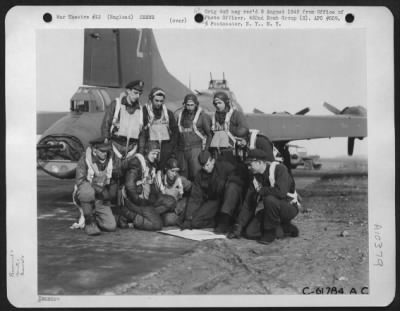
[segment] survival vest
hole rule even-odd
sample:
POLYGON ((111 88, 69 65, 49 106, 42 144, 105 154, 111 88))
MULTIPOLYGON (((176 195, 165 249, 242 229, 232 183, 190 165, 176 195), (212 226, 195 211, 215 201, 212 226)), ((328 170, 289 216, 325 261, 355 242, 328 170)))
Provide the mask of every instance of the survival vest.
POLYGON ((141 106, 132 114, 127 113, 125 105, 121 105, 122 99, 125 95, 123 92, 120 97, 116 98, 116 104, 112 122, 110 129, 110 133, 112 133, 114 128, 118 123, 119 118, 119 128, 116 134, 118 135, 127 137, 127 139, 131 138, 138 139, 139 135, 144 123, 143 118, 143 111, 141 106))
POLYGON ((178 176, 172 185, 169 185, 167 181, 167 176, 165 173, 164 177, 161 172, 162 171, 158 171, 156 177, 156 184, 161 193, 164 194, 173 196, 176 200, 178 200, 182 198, 184 192, 182 180, 180 176, 178 176))
POLYGON ((142 179, 136 182, 136 185, 139 186, 141 185, 143 189, 142 192, 141 197, 147 199, 149 199, 148 198, 150 194, 150 190, 151 184, 152 184, 155 177, 156 172, 155 168, 151 168, 151 169, 147 166, 146 161, 143 155, 137 152, 134 156, 138 159, 141 165, 142 169, 142 179))
MULTIPOLYGON (((230 121, 233 114, 236 109, 235 107, 231 107, 227 113, 225 117, 224 125, 220 125, 216 120, 216 113, 214 113, 212 120, 212 126, 211 128, 214 133, 213 138, 210 145, 212 147, 218 147, 218 141, 223 141, 224 139, 219 136, 223 135, 228 136, 229 140, 230 138, 230 144, 229 142, 230 147, 233 147, 235 143, 235 138, 229 129, 230 129, 230 121)), ((222 146, 220 147, 224 147, 226 146, 222 146)))
POLYGON ((111 177, 112 176, 113 164, 112 158, 109 158, 108 163, 104 171, 100 171, 97 165, 97 164, 92 161, 92 150, 89 146, 86 151, 86 163, 88 167, 87 176, 87 180, 92 184, 98 185, 99 186, 103 186, 110 183, 111 177))
MULTIPOLYGON (((270 163, 269 170, 269 178, 270 186, 273 187, 275 186, 275 172, 276 166, 280 164, 278 161, 274 161, 270 163)), ((295 189, 293 193, 288 192, 287 194, 286 194, 289 199, 291 204, 300 204, 298 200, 298 195, 295 189)), ((253 186, 258 193, 262 186, 257 180, 254 176, 253 181, 253 186)), ((257 212, 261 209, 257 209, 256 212, 257 212)))
POLYGON ((197 126, 197 122, 202 111, 202 107, 198 107, 194 118, 192 122, 192 128, 185 128, 181 125, 183 110, 179 113, 178 120, 178 124, 179 132, 182 133, 186 132, 190 132, 194 131, 197 136, 202 140, 202 147, 204 150, 206 143, 206 137, 203 135, 201 133, 198 129, 197 126))
POLYGON ((169 128, 169 117, 167 108, 163 103, 162 107, 163 111, 162 112, 161 118, 156 120, 155 117, 152 107, 151 103, 147 103, 146 106, 148 113, 148 124, 150 140, 155 141, 159 141, 168 140, 170 139, 169 128))

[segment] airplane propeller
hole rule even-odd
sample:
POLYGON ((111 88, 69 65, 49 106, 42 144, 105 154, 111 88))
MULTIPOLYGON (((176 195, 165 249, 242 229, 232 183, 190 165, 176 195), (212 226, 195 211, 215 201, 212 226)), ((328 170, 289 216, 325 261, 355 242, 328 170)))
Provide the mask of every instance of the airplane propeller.
POLYGON ((310 109, 311 108, 307 107, 301 110, 294 114, 297 115, 303 115, 307 114, 310 110, 310 109))
MULTIPOLYGON (((331 112, 337 115, 346 115, 363 116, 367 117, 367 109, 361 106, 347 107, 345 108, 341 111, 337 108, 332 105, 331 105, 324 101, 323 106, 331 112)), ((355 138, 361 139, 362 141, 363 137, 349 137, 348 140, 347 151, 349 156, 353 155, 355 140, 355 138)))
POLYGON ((323 105, 325 108, 334 114, 340 114, 341 112, 341 111, 332 105, 331 105, 326 102, 324 102, 323 105))

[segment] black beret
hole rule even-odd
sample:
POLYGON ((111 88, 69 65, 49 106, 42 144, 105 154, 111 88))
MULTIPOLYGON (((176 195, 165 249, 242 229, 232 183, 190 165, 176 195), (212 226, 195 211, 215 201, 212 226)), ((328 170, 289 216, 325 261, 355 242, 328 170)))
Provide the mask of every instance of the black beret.
POLYGON ((271 159, 269 159, 267 153, 264 151, 260 149, 253 149, 249 150, 247 157, 245 161, 247 163, 249 163, 253 161, 259 161, 257 160, 266 161, 271 161, 271 159))
POLYGON ((94 139, 89 142, 91 146, 92 146, 102 151, 107 151, 111 150, 112 146, 110 142, 108 140, 107 144, 105 141, 105 137, 101 137, 94 139))
POLYGON ((206 150, 202 150, 199 154, 198 156, 198 160, 201 166, 204 166, 211 157, 211 156, 210 152, 206 150))
POLYGON ((136 81, 129 82, 125 87, 126 89, 130 89, 130 90, 134 89, 138 91, 143 92, 144 84, 145 83, 141 80, 134 80, 136 81))

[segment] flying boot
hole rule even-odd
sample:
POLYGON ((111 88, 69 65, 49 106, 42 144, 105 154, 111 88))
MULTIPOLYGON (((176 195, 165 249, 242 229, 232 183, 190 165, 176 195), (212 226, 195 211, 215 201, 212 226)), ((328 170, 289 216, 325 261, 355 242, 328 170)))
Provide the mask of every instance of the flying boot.
POLYGON ((124 205, 122 205, 120 209, 120 214, 117 221, 117 226, 122 229, 128 229, 129 227, 128 223, 133 221, 134 220, 136 215, 132 212, 124 205))
POLYGON ((216 228, 214 229, 214 233, 219 234, 227 234, 230 230, 231 216, 225 213, 221 213, 218 218, 218 224, 216 228))
POLYGON ((100 235, 101 233, 101 231, 98 226, 94 215, 88 215, 90 216, 85 216, 85 227, 84 229, 86 233, 90 236, 100 235))
POLYGON ((297 237, 299 234, 299 229, 294 225, 290 222, 289 223, 283 224, 282 223, 282 228, 285 234, 286 235, 292 237, 297 237))

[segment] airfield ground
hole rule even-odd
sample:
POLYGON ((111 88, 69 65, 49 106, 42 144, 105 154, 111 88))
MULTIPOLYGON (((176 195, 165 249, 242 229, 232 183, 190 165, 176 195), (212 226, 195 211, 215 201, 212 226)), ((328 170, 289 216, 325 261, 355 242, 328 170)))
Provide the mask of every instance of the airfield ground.
POLYGON ((321 160, 323 167, 317 171, 295 170, 295 178, 305 206, 310 211, 298 215, 294 221, 300 230, 300 237, 279 240, 267 246, 248 240, 217 240, 198 242, 150 232, 145 232, 132 229, 103 234, 97 237, 89 237, 81 231, 68 229, 77 216, 77 211, 70 202, 73 181, 57 180, 38 171, 38 289, 40 295, 146 295, 189 294, 307 294, 322 288, 335 288, 347 295, 351 291, 367 293, 369 284, 368 263, 368 190, 367 161, 358 159, 321 160))

